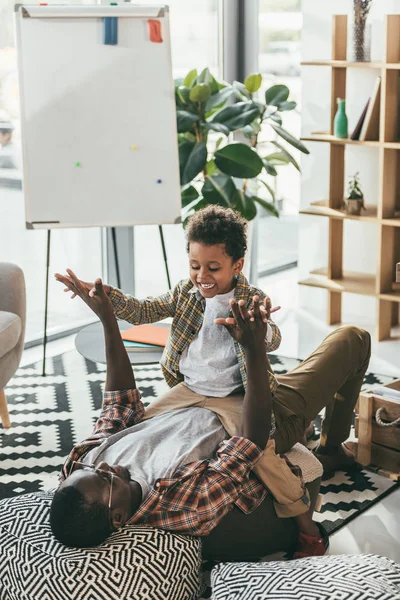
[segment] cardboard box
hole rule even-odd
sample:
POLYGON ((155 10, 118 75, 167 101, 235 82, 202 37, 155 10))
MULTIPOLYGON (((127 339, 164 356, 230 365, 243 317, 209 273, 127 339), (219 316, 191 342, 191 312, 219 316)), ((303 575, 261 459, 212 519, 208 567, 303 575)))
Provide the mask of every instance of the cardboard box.
MULTIPOLYGON (((396 426, 389 425, 400 418, 400 402, 387 398, 369 393, 361 393, 357 402, 358 412, 355 425, 355 431, 358 438, 358 462, 363 465, 373 465, 385 471, 393 479, 400 479, 400 421, 396 426)), ((391 388, 400 391, 400 379, 381 387, 391 388)))

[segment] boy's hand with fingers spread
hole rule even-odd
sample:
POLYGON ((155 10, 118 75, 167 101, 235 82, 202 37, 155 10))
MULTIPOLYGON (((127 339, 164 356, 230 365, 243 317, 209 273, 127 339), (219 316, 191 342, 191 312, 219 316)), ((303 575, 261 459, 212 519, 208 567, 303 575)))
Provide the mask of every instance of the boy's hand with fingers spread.
POLYGON ((100 278, 97 279, 94 284, 87 284, 78 279, 78 278, 71 270, 67 269, 68 277, 68 289, 73 293, 73 297, 79 296, 99 318, 103 322, 108 321, 111 317, 115 319, 111 302, 108 296, 105 292, 104 287, 100 278))
MULTIPOLYGON (((75 298, 77 295, 74 288, 74 284, 72 279, 70 275, 64 275, 56 273, 54 278, 58 281, 62 283, 66 286, 64 292, 72 291, 71 299, 75 298)), ((95 283, 85 282, 81 280, 78 280, 82 287, 86 289, 88 293, 95 290, 95 283)), ((109 295, 112 288, 108 285, 103 283, 102 286, 105 294, 109 295)), ((67 269, 67 273, 73 272, 67 269)))

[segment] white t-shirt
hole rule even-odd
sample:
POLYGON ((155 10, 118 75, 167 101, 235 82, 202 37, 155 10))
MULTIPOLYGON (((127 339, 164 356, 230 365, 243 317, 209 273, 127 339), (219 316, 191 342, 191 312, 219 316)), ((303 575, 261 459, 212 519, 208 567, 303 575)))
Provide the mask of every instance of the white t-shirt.
POLYGON ((226 397, 242 385, 241 377, 233 340, 230 334, 224 326, 214 324, 215 318, 227 318, 230 310, 229 302, 234 296, 234 289, 227 293, 218 295, 211 298, 206 298, 203 322, 202 326, 197 335, 183 352, 180 361, 179 369, 183 376, 185 385, 198 394, 216 397, 226 397))
POLYGON ((104 461, 111 465, 115 464, 126 467, 129 471, 132 480, 136 481, 141 486, 143 499, 148 495, 156 480, 160 478, 170 478, 178 467, 189 463, 214 457, 220 443, 228 437, 225 430, 216 414, 207 409, 194 407, 175 410, 161 414, 132 426, 105 439, 101 445, 88 452, 82 460, 83 464, 92 464, 96 465, 104 461))

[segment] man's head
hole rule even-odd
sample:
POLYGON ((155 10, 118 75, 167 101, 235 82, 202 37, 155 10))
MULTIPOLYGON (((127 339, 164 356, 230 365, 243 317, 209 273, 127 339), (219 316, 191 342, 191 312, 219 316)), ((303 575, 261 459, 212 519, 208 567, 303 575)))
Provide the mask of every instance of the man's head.
POLYGON ((85 465, 79 462, 73 464, 72 472, 56 491, 52 503, 50 513, 50 523, 52 531, 56 538, 65 545, 76 547, 91 547, 101 544, 112 532, 117 530, 125 524, 137 509, 141 500, 136 483, 131 481, 128 470, 124 467, 113 465, 111 466, 104 462, 95 467, 91 465, 85 465))
POLYGON ((211 298, 217 295, 229 292, 234 286, 235 278, 242 271, 247 244, 246 231, 247 223, 237 211, 215 205, 210 205, 194 214, 189 220, 186 230, 187 250, 189 255, 190 273, 191 280, 205 298, 211 298))
POLYGON ((0 119, 0 145, 2 146, 6 145, 10 142, 12 137, 13 127, 12 123, 9 121, 1 121, 0 119))

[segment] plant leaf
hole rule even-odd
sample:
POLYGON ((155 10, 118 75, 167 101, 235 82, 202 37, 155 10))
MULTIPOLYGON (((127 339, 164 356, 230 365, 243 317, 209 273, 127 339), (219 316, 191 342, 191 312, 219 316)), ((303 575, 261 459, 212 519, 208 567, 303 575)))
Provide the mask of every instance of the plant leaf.
POLYGON ((179 147, 180 178, 181 185, 184 185, 192 181, 205 167, 207 159, 207 148, 205 142, 192 142, 188 141, 183 143, 179 147))
POLYGON ((277 124, 281 126, 282 124, 282 117, 277 113, 273 113, 275 114, 271 114, 266 118, 269 119, 270 119, 277 123, 277 124))
POLYGON ((207 122, 202 126, 207 130, 213 130, 222 133, 227 136, 230 134, 230 130, 227 126, 220 123, 207 122))
POLYGON ((224 105, 228 99, 232 94, 232 89, 229 85, 229 87, 225 87, 216 93, 213 93, 207 101, 205 107, 206 113, 211 111, 213 108, 220 107, 224 106, 224 105))
POLYGON ((189 72, 184 79, 183 83, 185 87, 191 88, 193 84, 196 79, 198 74, 197 69, 194 69, 190 71, 189 72))
POLYGON ((189 102, 190 89, 188 87, 181 85, 183 86, 178 86, 176 89, 176 93, 180 102, 184 105, 188 104, 189 102))
POLYGON ((199 210, 206 207, 207 205, 204 199, 205 198, 199 197, 199 199, 187 207, 183 208, 181 211, 181 219, 183 227, 185 228, 187 224, 188 219, 199 210))
POLYGON ((243 100, 243 95, 246 99, 251 100, 251 96, 249 92, 244 84, 238 81, 234 81, 232 85, 233 91, 234 91, 236 96, 239 100, 243 100))
POLYGON ((214 204, 218 204, 225 207, 229 207, 234 203, 236 191, 236 187, 231 177, 224 174, 218 174, 216 175, 208 176, 202 189, 202 193, 207 203, 214 204))
POLYGON ((232 131, 241 129, 253 121, 259 114, 259 110, 258 106, 250 102, 240 102, 222 109, 214 115, 212 122, 217 123, 221 123, 227 126, 232 131))
POLYGON ((251 74, 247 77, 246 78, 244 82, 244 85, 248 92, 253 93, 257 92, 261 86, 262 82, 262 78, 261 74, 257 73, 255 74, 251 74))
POLYGON ((290 162, 283 152, 274 152, 276 153, 272 153, 265 157, 265 160, 267 160, 269 164, 276 166, 281 166, 289 164, 290 162))
POLYGON ((275 205, 260 198, 256 196, 252 197, 253 202, 255 202, 260 205, 268 212, 274 216, 279 218, 279 212, 276 207, 275 205))
POLYGON ((288 132, 284 129, 276 124, 270 123, 270 125, 283 139, 296 148, 305 154, 309 154, 309 151, 303 143, 299 140, 298 140, 288 132))
POLYGON ((271 164, 265 159, 263 159, 263 165, 267 173, 272 176, 277 176, 278 174, 274 166, 271 164))
POLYGON ((209 85, 204 83, 200 83, 195 85, 190 91, 189 97, 192 102, 206 102, 211 95, 211 91, 209 85))
POLYGON ((256 152, 247 145, 242 143, 232 143, 215 152, 214 159, 219 170, 228 175, 241 178, 252 178, 257 176, 261 171, 263 167, 263 162, 256 152))
POLYGON ((300 167, 298 163, 295 159, 287 150, 287 149, 278 142, 274 141, 270 142, 281 150, 281 151, 286 157, 289 163, 290 162, 301 174, 301 170, 300 167))
POLYGON ((213 175, 216 171, 217 169, 215 163, 216 162, 212 159, 208 161, 206 165, 206 171, 208 176, 209 176, 213 175))
POLYGON ((234 208, 239 211, 244 218, 249 221, 253 220, 257 214, 257 210, 256 206, 252 197, 248 196, 241 190, 237 189, 236 192, 234 208))
POLYGON ((278 105, 278 110, 283 112, 284 111, 290 111, 296 108, 297 104, 295 101, 283 101, 285 102, 280 102, 278 105))
POLYGON ((287 100, 290 92, 288 87, 282 84, 278 84, 270 87, 266 90, 265 95, 266 104, 278 107, 280 103, 281 103, 287 100))
POLYGON ((197 84, 205 84, 209 86, 211 86, 211 84, 213 77, 210 72, 208 68, 204 68, 198 76, 197 79, 197 84))
POLYGON ((272 187, 263 180, 262 179, 258 179, 257 181, 265 186, 268 191, 270 194, 273 200, 275 200, 275 193, 272 187))
POLYGON ((199 197, 199 193, 193 185, 188 185, 190 186, 184 186, 181 190, 181 194, 182 208, 186 207, 199 197))
POLYGON ((181 110, 176 110, 177 122, 177 129, 178 133, 184 133, 192 129, 194 123, 199 120, 199 116, 189 112, 181 110))

